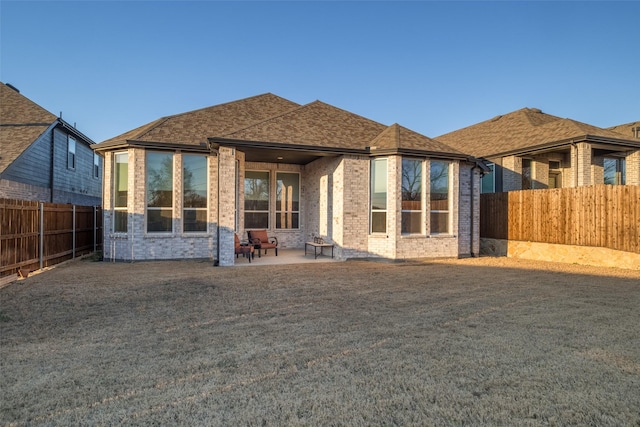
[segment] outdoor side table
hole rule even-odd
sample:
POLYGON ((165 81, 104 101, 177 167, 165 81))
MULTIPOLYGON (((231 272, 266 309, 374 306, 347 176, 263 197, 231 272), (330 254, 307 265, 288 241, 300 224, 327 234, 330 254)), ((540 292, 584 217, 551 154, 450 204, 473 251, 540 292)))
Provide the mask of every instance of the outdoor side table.
POLYGON ((305 243, 305 257, 307 254, 308 247, 313 247, 314 249, 314 259, 317 259, 318 255, 323 255, 323 249, 326 248, 331 248, 331 258, 335 257, 334 256, 334 245, 329 243, 319 243, 310 241, 305 243), (319 247, 320 251, 318 253, 318 249, 319 247))

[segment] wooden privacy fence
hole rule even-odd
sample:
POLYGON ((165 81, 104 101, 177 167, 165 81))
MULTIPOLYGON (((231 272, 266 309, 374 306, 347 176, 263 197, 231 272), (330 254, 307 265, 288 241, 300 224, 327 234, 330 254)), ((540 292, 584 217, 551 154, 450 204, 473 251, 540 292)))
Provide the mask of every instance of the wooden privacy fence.
POLYGON ((35 201, 0 199, 0 277, 14 275, 19 269, 34 270, 53 265, 78 256, 100 250, 102 246, 102 213, 100 207, 63 204, 42 203, 35 201))
POLYGON ((583 187, 539 190, 528 190, 503 193, 481 194, 480 231, 481 237, 488 238, 572 245, 603 247, 640 254, 640 186, 629 186, 596 185, 583 187))

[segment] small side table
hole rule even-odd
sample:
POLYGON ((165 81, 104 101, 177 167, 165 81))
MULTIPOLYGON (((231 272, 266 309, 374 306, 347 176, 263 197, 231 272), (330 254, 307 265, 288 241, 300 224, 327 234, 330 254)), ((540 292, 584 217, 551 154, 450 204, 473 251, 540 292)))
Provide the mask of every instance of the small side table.
POLYGON ((323 255, 323 250, 326 246, 326 248, 331 248, 331 258, 334 258, 334 245, 329 243, 321 243, 310 241, 305 243, 305 256, 307 255, 307 251, 308 247, 313 247, 314 249, 314 259, 317 259, 318 255, 323 255), (318 254, 318 248, 320 248, 320 252, 318 254))

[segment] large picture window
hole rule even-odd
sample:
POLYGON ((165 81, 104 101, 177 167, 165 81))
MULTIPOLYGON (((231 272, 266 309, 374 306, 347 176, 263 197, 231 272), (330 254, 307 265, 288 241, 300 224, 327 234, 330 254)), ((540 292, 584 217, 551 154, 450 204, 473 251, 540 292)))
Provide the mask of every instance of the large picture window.
POLYGON ((276 229, 299 229, 299 224, 300 178, 298 173, 284 173, 278 172, 276 175, 276 229))
POLYGON ((449 233, 449 170, 450 166, 449 162, 435 161, 430 161, 430 226, 431 234, 442 234, 449 233))
POLYGON ((408 234, 411 233, 422 233, 422 227, 422 161, 413 159, 402 159, 402 233, 408 234))
POLYGON ((183 232, 207 232, 207 227, 207 157, 202 155, 183 155, 183 232))
POLYGON ((128 193, 128 153, 114 153, 114 186, 113 190, 114 194, 114 214, 113 231, 117 233, 121 232, 126 233, 127 231, 127 215, 128 193))
POLYGON ((382 159, 375 159, 371 161, 371 176, 370 181, 371 203, 371 233, 386 233, 387 203, 387 158, 382 159))
POLYGON ((146 152, 146 172, 147 222, 147 232, 173 232, 173 153, 146 152))
POLYGON ((270 175, 268 171, 246 171, 244 182, 244 197, 245 209, 244 218, 245 222, 244 226, 248 229, 265 229, 269 228, 269 181, 270 175))

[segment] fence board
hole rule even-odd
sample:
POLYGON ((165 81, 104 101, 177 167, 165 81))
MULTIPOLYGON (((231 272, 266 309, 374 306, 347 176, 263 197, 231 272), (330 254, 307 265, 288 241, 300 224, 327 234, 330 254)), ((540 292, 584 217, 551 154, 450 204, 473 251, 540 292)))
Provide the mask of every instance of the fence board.
POLYGON ((481 237, 490 238, 574 245, 603 247, 630 252, 640 253, 640 186, 620 186, 599 185, 571 188, 540 190, 527 190, 504 193, 489 193, 481 195, 481 220, 480 229, 481 237))
POLYGON ((41 260, 43 266, 49 266, 101 248, 102 240, 102 215, 99 207, 75 206, 75 234, 74 230, 74 205, 43 203, 44 218, 42 261, 40 257, 40 203, 31 201, 0 199, 0 277, 14 274, 21 268, 32 270, 40 268, 41 260), (74 233, 76 238, 74 247, 74 233))

